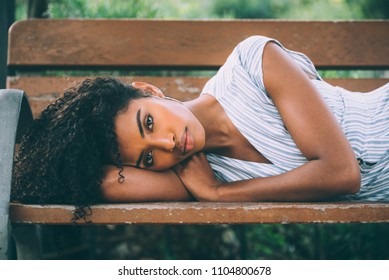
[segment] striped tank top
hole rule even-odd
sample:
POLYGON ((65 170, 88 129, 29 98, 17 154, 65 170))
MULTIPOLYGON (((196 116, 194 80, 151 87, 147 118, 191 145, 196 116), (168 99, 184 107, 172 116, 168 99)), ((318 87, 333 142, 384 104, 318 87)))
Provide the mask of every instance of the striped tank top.
POLYGON ((308 161, 298 148, 284 125, 276 107, 267 93, 263 82, 262 63, 262 56, 264 47, 267 42, 272 41, 281 46, 294 60, 310 78, 312 82, 321 94, 343 130, 358 160, 362 177, 361 190, 356 194, 343 196, 339 199, 375 201, 389 201, 389 84, 368 93, 351 92, 339 87, 332 86, 321 79, 312 62, 303 54, 286 49, 276 40, 260 36, 253 36, 239 43, 213 78, 207 82, 203 89, 202 94, 208 94, 215 97, 238 130, 261 154, 269 160, 272 164, 245 161, 208 153, 207 158, 214 172, 217 179, 227 182, 278 175, 294 169, 308 161))

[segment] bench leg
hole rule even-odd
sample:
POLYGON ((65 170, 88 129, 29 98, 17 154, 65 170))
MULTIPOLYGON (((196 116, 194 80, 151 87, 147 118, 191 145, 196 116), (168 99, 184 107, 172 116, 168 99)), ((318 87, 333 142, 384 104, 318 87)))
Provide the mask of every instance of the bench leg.
POLYGON ((17 225, 12 228, 12 235, 15 241, 16 250, 16 254, 18 259, 31 260, 35 260, 42 259, 42 252, 39 239, 37 233, 37 227, 34 225, 17 225))

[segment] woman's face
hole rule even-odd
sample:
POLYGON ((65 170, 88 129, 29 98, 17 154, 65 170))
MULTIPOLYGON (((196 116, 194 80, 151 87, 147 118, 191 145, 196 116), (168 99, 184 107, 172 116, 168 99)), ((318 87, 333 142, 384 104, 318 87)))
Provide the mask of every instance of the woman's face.
POLYGON ((120 156, 123 164, 152 170, 165 170, 173 166, 197 152, 201 151, 205 143, 205 132, 203 126, 187 107, 181 103, 154 96, 132 100, 127 110, 117 116, 115 123, 115 131, 117 135, 120 156))

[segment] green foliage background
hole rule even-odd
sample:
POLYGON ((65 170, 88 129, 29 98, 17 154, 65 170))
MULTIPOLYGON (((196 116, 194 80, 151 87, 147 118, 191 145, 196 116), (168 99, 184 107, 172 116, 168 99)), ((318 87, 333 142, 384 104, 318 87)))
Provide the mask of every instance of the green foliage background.
MULTIPOLYGON (((305 224, 286 225, 276 224, 274 225, 200 225, 193 226, 183 225, 161 226, 89 226, 77 231, 67 227, 56 228, 54 236, 47 238, 57 241, 46 251, 49 258, 135 259, 389 259, 389 224, 305 224), (53 255, 50 250, 58 251, 59 243, 66 244, 75 239, 80 240, 83 245, 87 244, 87 249, 77 253, 58 255, 53 255)), ((152 1, 148 0, 97 0, 93 1, 81 0, 51 0, 48 5, 47 16, 51 18, 141 18, 186 19, 206 18, 210 19, 227 18, 259 18, 313 20, 389 19, 389 5, 386 0, 234 0, 199 0, 195 1, 181 0, 152 1)), ((370 72, 356 71, 345 73, 327 71, 320 74, 326 77, 337 75, 345 77, 376 76, 388 76, 387 72, 370 72)), ((27 7, 25 0, 16 0, 16 19, 26 19, 27 7)))
MULTIPOLYGON (((318 20, 361 19, 387 19, 389 16, 389 3, 385 0, 163 0, 159 1, 147 0, 48 0, 48 16, 52 18, 152 18, 175 19, 206 18, 263 18, 286 19, 318 20)), ((27 0, 16 0, 17 6, 17 19, 21 19, 26 18, 27 0)))

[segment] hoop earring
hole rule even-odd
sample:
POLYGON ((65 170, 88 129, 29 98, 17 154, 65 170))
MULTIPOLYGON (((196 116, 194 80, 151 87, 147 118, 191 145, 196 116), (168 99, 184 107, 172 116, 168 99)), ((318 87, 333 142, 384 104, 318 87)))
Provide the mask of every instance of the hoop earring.
POLYGON ((174 102, 176 102, 182 104, 184 103, 176 99, 169 97, 165 96, 164 98, 163 96, 163 99, 168 100, 174 102))

